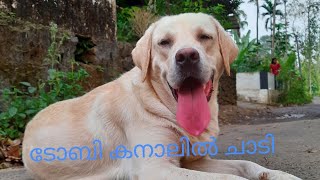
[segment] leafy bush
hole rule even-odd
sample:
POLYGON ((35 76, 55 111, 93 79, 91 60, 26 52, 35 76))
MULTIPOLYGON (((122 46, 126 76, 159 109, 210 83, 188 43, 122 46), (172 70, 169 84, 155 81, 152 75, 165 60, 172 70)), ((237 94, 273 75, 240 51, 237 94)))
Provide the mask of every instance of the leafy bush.
POLYGON ((239 53, 235 61, 233 62, 231 67, 237 71, 238 72, 252 72, 259 71, 261 68, 261 61, 257 61, 256 58, 257 52, 259 47, 256 44, 256 39, 250 40, 250 30, 249 30, 246 35, 240 38, 237 33, 234 33, 234 38, 237 45, 239 49, 239 53))
POLYGON ((306 82, 303 76, 299 74, 298 74, 296 68, 295 70, 295 65, 296 57, 295 53, 291 53, 288 57, 288 58, 282 66, 281 71, 278 78, 282 83, 283 85, 283 91, 281 95, 280 94, 279 102, 286 105, 298 104, 299 105, 309 103, 312 101, 312 98, 308 93, 306 82))
POLYGON ((121 41, 125 41, 130 42, 137 41, 143 35, 145 31, 149 26, 152 23, 158 19, 158 16, 157 16, 145 7, 137 7, 133 6, 131 7, 123 8, 118 12, 117 17, 118 17, 117 22, 117 26, 118 30, 117 35, 117 39, 121 41))
POLYGON ((19 137, 24 130, 26 123, 37 113, 41 110, 53 103, 59 101, 76 97, 84 93, 83 87, 79 85, 88 75, 86 71, 82 69, 75 72, 62 72, 51 69, 47 72, 49 73, 48 80, 42 83, 39 83, 38 87, 33 87, 30 83, 26 82, 20 82, 20 88, 16 87, 6 88, 2 90, 2 102, 5 106, 5 111, 0 114, 0 136, 4 137, 8 137, 12 139, 19 137))
MULTIPOLYGON (((144 32, 150 24, 158 18, 158 16, 163 16, 167 14, 168 9, 168 5, 166 1, 157 0, 153 2, 156 4, 147 4, 149 5, 144 7, 140 7, 130 6, 132 7, 119 8, 117 12, 117 40, 122 41, 133 42, 138 40, 142 36, 144 32)), ((224 5, 218 4, 213 6, 207 5, 212 1, 208 0, 203 0, 197 1, 187 0, 185 1, 180 1, 170 2, 170 13, 171 15, 189 12, 201 12, 209 14, 214 15, 224 27, 232 26, 228 19, 227 13, 225 9, 224 5)))
POLYGON ((139 36, 135 35, 134 31, 132 31, 132 25, 129 19, 133 16, 132 11, 134 7, 129 7, 125 8, 121 8, 121 9, 117 11, 117 39, 120 41, 132 42, 138 40, 139 36))
POLYGON ((165 0, 158 0, 152 5, 151 9, 154 9, 154 12, 158 15, 162 16, 168 14, 173 14, 171 15, 190 12, 196 12, 194 13, 200 12, 210 14, 214 16, 224 27, 228 27, 232 24, 229 22, 228 15, 231 13, 226 11, 226 9, 225 5, 219 3, 222 3, 220 2, 216 2, 209 0, 200 0, 196 1, 192 0, 176 1, 171 1, 169 2, 165 0))
POLYGON ((300 105, 309 103, 312 101, 312 97, 307 93, 308 91, 306 87, 306 83, 305 80, 301 79, 296 77, 291 80, 291 85, 292 87, 288 90, 285 91, 280 95, 279 100, 280 103, 286 105, 291 105, 295 104, 300 105))
POLYGON ((134 32, 137 37, 142 37, 145 31, 146 31, 150 24, 157 20, 158 17, 154 15, 154 14, 143 8, 132 7, 131 16, 129 19, 129 21, 131 24, 134 32))
POLYGON ((58 62, 58 58, 60 58, 58 51, 60 46, 66 38, 64 35, 58 42, 56 36, 58 32, 56 24, 52 24, 51 29, 51 33, 52 43, 48 50, 47 60, 51 67, 48 71, 48 76, 46 80, 39 80, 38 85, 35 87, 27 82, 21 82, 19 85, 8 88, 2 89, 2 101, 4 112, 0 113, 0 137, 8 137, 12 139, 18 138, 24 131, 25 126, 32 117, 41 110, 53 103, 59 101, 76 97, 84 93, 83 87, 80 85, 89 75, 84 69, 74 70, 74 63, 72 60, 71 63, 72 70, 68 72, 59 71, 52 68, 58 62))

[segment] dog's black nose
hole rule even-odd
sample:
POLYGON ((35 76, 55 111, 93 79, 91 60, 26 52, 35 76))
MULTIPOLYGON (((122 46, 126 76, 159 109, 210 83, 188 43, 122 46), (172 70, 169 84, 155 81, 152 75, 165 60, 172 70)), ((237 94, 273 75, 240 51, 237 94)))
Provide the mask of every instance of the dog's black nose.
POLYGON ((177 65, 182 66, 191 66, 199 62, 200 60, 200 56, 197 50, 193 48, 185 48, 178 50, 178 51, 175 56, 176 61, 177 65))

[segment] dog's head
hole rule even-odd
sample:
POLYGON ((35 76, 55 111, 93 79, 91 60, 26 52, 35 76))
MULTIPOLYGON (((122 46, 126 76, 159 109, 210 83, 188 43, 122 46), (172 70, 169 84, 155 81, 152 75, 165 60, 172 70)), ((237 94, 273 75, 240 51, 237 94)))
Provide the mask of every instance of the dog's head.
POLYGON ((224 70, 230 75, 230 65, 234 60, 238 53, 238 48, 217 20, 211 16, 200 13, 188 13, 172 16, 167 16, 152 24, 146 31, 143 37, 138 41, 136 46, 132 53, 132 55, 135 65, 141 69, 142 79, 144 81, 148 78, 161 83, 165 87, 167 95, 176 100, 176 113, 178 124, 192 135, 200 135, 208 125, 211 118, 209 104, 213 90, 217 88, 218 81, 224 70))

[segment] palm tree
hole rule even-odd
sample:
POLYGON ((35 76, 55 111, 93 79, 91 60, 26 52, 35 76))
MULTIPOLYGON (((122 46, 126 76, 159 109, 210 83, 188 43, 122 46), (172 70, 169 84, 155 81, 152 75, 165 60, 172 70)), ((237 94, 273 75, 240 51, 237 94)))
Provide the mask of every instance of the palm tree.
POLYGON ((256 23, 256 35, 257 45, 259 42, 259 14, 260 16, 259 7, 259 0, 249 0, 249 3, 253 3, 255 4, 257 9, 256 12, 257 10, 256 23))
MULTIPOLYGON (((278 16, 283 16, 283 14, 281 10, 277 9, 276 10, 276 6, 280 5, 282 3, 275 1, 273 4, 272 0, 264 0, 264 4, 261 7, 267 12, 262 13, 262 16, 265 17, 267 16, 266 23, 265 21, 265 26, 266 30, 270 29, 271 31, 272 42, 274 42, 274 33, 273 33, 275 29, 275 17, 278 16), (274 21, 273 23, 271 22, 274 21), (270 27, 269 25, 270 22, 270 27)), ((273 56, 274 48, 274 43, 272 43, 272 54, 273 56)))
POLYGON ((235 9, 234 12, 235 16, 237 17, 238 21, 239 24, 241 29, 244 29, 245 26, 248 26, 248 22, 246 21, 247 17, 246 13, 242 10, 238 9, 235 9), (240 17, 242 16, 243 18, 240 17), (243 19, 245 20, 242 20, 243 19))
MULTIPOLYGON (((272 27, 273 10, 273 7, 274 9, 273 2, 270 0, 264 0, 265 2, 261 7, 267 12, 262 13, 262 16, 265 17, 267 16, 266 23, 265 21, 265 26, 266 30, 270 29, 271 31, 272 27), (270 27, 269 25, 270 22, 270 27)), ((275 13, 276 16, 283 16, 283 14, 281 10, 276 10, 275 13)), ((281 4, 280 2, 276 2, 276 6, 280 5, 281 4)))

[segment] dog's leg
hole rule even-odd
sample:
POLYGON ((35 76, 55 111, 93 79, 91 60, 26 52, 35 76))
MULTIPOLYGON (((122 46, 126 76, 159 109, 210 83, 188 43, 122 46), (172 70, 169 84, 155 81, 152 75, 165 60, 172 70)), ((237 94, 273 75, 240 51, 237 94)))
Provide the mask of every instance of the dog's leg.
POLYGON ((247 178, 247 179, 260 180, 302 180, 292 175, 281 171, 275 170, 271 170, 261 166, 253 162, 242 160, 217 160, 206 158, 204 158, 199 160, 183 165, 183 167, 194 170, 202 171, 207 172, 220 173, 227 174, 231 174, 247 178))
POLYGON ((239 176, 237 176, 229 174, 224 174, 214 173, 202 172, 178 167, 168 162, 169 163, 163 163, 160 167, 159 163, 151 163, 155 165, 156 166, 152 166, 150 163, 148 166, 143 166, 146 168, 142 168, 142 171, 138 172, 137 171, 135 176, 134 174, 135 179, 144 180, 151 180, 149 179, 158 180, 211 180, 215 179, 224 180, 246 180, 246 179, 239 176))
MULTIPOLYGON (((181 167, 180 161, 181 157, 169 157, 165 151, 165 147, 161 148, 158 145, 162 144, 164 146, 175 142, 179 142, 177 136, 169 129, 161 129, 161 132, 158 127, 149 127, 139 131, 129 132, 127 133, 133 135, 128 137, 131 147, 132 153, 131 151, 132 158, 130 158, 131 162, 130 167, 130 175, 132 180, 198 180, 213 180, 217 179, 222 180, 245 180, 245 178, 230 174, 211 173, 194 170, 185 169, 181 167), (146 145, 148 144, 154 148, 147 147, 141 148, 143 147, 135 148, 138 144, 141 145, 146 145), (151 153, 154 156, 150 156, 151 153)), ((134 130, 133 128, 128 130, 134 130)))

